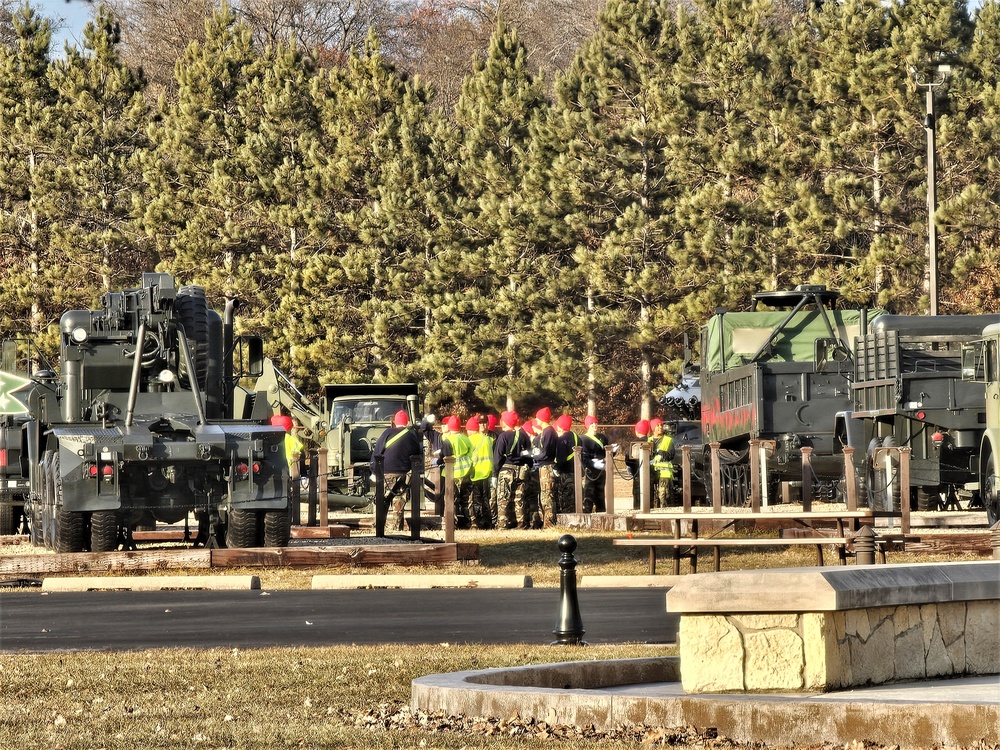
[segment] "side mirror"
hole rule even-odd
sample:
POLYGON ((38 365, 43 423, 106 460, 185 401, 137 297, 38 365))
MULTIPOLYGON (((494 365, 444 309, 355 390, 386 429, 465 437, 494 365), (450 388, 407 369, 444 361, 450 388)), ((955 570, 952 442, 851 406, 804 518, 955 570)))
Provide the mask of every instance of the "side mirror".
POLYGON ((962 346, 962 381, 978 382, 984 379, 981 375, 979 368, 981 347, 974 344, 966 344, 962 346))
POLYGON ((263 374, 264 370, 264 358, 263 341, 261 337, 257 336, 240 336, 241 366, 245 363, 246 367, 244 374, 248 377, 257 378, 263 374))

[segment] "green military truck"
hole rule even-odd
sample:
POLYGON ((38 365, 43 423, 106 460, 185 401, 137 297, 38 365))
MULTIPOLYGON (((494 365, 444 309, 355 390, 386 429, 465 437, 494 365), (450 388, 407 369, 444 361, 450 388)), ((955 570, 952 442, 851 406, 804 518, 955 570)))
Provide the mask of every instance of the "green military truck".
MULTIPOLYGON (((59 552, 110 551, 131 542, 131 531, 140 526, 186 522, 192 514, 198 524, 196 542, 237 547, 287 545, 290 534, 287 464, 284 451, 284 431, 258 419, 235 418, 232 409, 235 387, 232 306, 224 318, 209 308, 201 287, 177 287, 171 275, 146 272, 139 287, 103 295, 101 309, 68 311, 61 316, 59 370, 27 371, 20 385, 8 390, 5 399, 21 404, 19 446, 20 480, 28 480, 24 507, 33 543, 59 552)), ((16 355, 4 362, 8 379, 17 376, 16 355)), ((4 352, 18 343, 6 343, 4 352)))
POLYGON ((306 395, 268 359, 264 359, 262 373, 252 388, 255 393, 254 411, 259 414, 260 404, 266 402, 270 413, 286 413, 301 424, 298 435, 310 448, 326 448, 328 502, 330 507, 363 511, 371 505, 375 495, 370 464, 374 445, 385 430, 392 425, 394 415, 399 411, 406 412, 411 424, 417 424, 419 404, 418 386, 413 383, 326 384, 322 386, 322 399, 319 405, 306 395))
MULTIPOLYGON (((963 496, 971 503, 972 495, 967 486, 979 472, 979 460, 986 422, 983 374, 970 378, 964 367, 968 347, 982 339, 983 329, 997 318, 987 315, 920 316, 882 315, 873 321, 868 331, 858 339, 854 359, 854 375, 851 387, 853 411, 843 424, 847 437, 846 443, 853 446, 863 484, 874 508, 897 511, 904 502, 919 511, 959 505, 963 496), (909 448, 910 496, 901 498, 897 457, 890 451, 877 452, 878 448, 909 448)), ((972 348, 983 351, 982 344, 972 348)))

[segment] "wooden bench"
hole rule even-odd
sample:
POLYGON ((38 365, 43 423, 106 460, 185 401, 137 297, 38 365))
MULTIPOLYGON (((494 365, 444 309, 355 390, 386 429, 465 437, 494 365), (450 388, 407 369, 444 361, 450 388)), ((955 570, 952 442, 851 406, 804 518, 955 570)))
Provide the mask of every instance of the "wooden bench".
POLYGON ((745 548, 775 546, 795 546, 810 545, 816 548, 818 565, 824 565, 822 546, 827 545, 836 545, 841 565, 846 563, 846 545, 850 540, 846 537, 818 537, 781 538, 777 537, 737 538, 628 538, 612 540, 615 546, 636 547, 649 547, 649 574, 655 574, 656 570, 657 548, 669 548, 674 552, 675 573, 679 572, 678 567, 679 558, 683 556, 689 559, 692 573, 697 572, 697 548, 711 548, 713 552, 714 570, 720 571, 721 548, 745 548))
MULTIPOLYGON (((762 537, 746 538, 742 537, 706 538, 629 538, 612 540, 615 546, 649 547, 649 574, 656 574, 657 548, 669 548, 674 554, 674 574, 679 573, 679 559, 684 556, 689 560, 692 573, 697 572, 697 549, 707 547, 713 550, 714 571, 720 571, 721 548, 744 548, 774 546, 794 546, 811 545, 816 547, 818 566, 824 566, 823 545, 836 545, 840 565, 846 565, 846 549, 857 534, 845 536, 774 537, 762 537)), ((881 563, 886 564, 886 552, 888 548, 905 548, 906 542, 919 542, 921 537, 904 534, 889 534, 876 536, 876 552, 881 563)))

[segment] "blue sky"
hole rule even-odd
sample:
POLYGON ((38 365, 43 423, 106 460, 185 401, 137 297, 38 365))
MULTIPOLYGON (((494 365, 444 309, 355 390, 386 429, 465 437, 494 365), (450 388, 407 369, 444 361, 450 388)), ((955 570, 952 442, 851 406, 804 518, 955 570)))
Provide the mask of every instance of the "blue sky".
POLYGON ((85 0, 29 0, 39 11, 43 16, 50 17, 56 26, 61 18, 63 28, 54 30, 51 48, 54 54, 61 56, 65 41, 78 45, 82 45, 82 30, 90 18, 91 9, 96 6, 85 0))

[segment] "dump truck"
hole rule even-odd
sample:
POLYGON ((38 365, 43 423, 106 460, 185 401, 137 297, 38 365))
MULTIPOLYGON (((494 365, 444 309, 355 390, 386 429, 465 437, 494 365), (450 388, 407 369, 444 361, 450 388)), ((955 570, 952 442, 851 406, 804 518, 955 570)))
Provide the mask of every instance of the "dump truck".
POLYGON ((328 502, 330 507, 363 511, 372 504, 375 489, 372 482, 371 469, 372 450, 380 435, 393 424, 394 415, 399 411, 405 411, 411 424, 416 424, 419 405, 418 386, 413 383, 326 384, 322 386, 322 396, 319 404, 301 391, 295 383, 277 368, 271 358, 264 358, 261 374, 250 389, 255 393, 255 411, 262 402, 267 404, 271 414, 285 413, 301 424, 297 435, 310 447, 326 449, 328 502))
MULTIPOLYGON (((110 551, 131 543, 131 532, 138 526, 186 522, 192 515, 197 523, 196 543, 242 547, 287 545, 291 533, 284 431, 259 419, 234 418, 232 407, 238 377, 244 375, 242 363, 234 365, 233 306, 228 304, 224 318, 208 306, 203 287, 179 286, 168 273, 144 273, 139 287, 104 294, 100 309, 68 311, 61 316, 58 370, 34 369, 25 356, 4 357, 9 376, 27 375, 5 390, 3 401, 20 404, 18 445, 22 479, 27 482, 24 506, 33 543, 59 552, 110 551)), ((19 345, 12 339, 4 344, 6 351, 19 345)))
POLYGON ((701 329, 701 364, 700 373, 703 462, 708 463, 708 447, 717 442, 721 461, 723 504, 745 504, 750 494, 750 461, 761 461, 763 499, 777 498, 781 482, 802 482, 802 448, 811 448, 813 496, 833 499, 843 495, 843 454, 835 433, 836 414, 852 409, 853 341, 881 311, 837 308, 840 294, 821 285, 798 285, 794 290, 761 292, 754 295, 755 305, 771 308, 744 312, 717 311, 701 329), (751 441, 761 441, 761 452, 751 456, 751 441))
POLYGON ((857 340, 851 389, 853 411, 839 422, 837 431, 845 435, 844 443, 854 447, 860 485, 867 491, 869 505, 881 510, 899 510, 902 502, 919 511, 960 506, 961 499, 972 500, 972 493, 967 486, 977 478, 986 421, 986 387, 983 377, 972 378, 962 369, 969 345, 983 340, 983 331, 998 318, 994 315, 958 315, 924 316, 883 315, 871 322, 870 329, 857 340), (902 498, 897 454, 877 448, 909 448, 909 495, 902 498))

